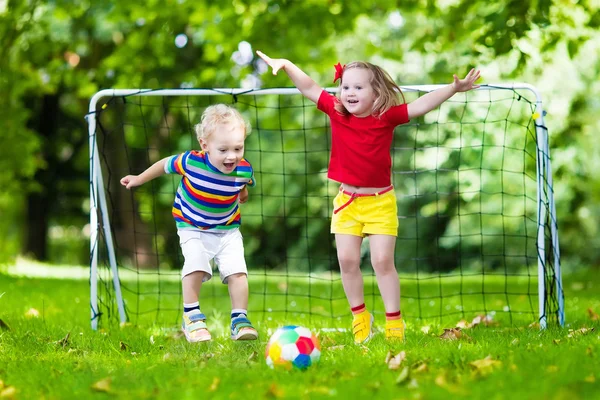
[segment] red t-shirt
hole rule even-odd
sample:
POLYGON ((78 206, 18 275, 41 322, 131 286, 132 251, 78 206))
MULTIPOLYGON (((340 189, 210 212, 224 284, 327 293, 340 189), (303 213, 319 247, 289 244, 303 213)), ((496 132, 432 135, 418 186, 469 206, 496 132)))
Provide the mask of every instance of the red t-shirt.
POLYGON ((334 107, 338 99, 324 90, 320 96, 316 107, 330 117, 332 136, 332 143, 331 154, 328 171, 328 178, 346 184, 363 187, 385 187, 391 185, 391 157, 390 153, 394 128, 399 125, 409 122, 407 104, 392 107, 378 118, 371 115, 362 118, 352 115, 344 116, 338 113, 334 107))

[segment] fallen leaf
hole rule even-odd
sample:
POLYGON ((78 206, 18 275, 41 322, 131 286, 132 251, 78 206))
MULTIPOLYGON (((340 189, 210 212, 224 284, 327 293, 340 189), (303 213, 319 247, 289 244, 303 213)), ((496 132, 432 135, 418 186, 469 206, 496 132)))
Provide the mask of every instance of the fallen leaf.
POLYGON ((64 338, 60 340, 54 342, 54 344, 58 345, 64 348, 69 345, 70 332, 68 332, 64 338))
POLYGON ((214 377, 210 387, 209 386, 209 391, 214 392, 218 389, 220 382, 220 378, 216 377, 214 377))
POLYGON ((477 316, 476 316, 471 323, 471 327, 473 327, 481 324, 485 326, 499 325, 498 324, 495 320, 494 322, 492 316, 482 314, 477 316))
POLYGON ((6 330, 10 331, 11 330, 9 326, 1 319, 0 320, 0 329, 6 330))
POLYGON ((390 350, 386 356, 386 365, 387 363, 389 369, 394 370, 398 369, 399 368, 402 361, 406 359, 406 355, 405 351, 402 351, 396 355, 394 355, 390 350))
POLYGON ((99 381, 98 381, 91 386, 91 389, 96 390, 94 391, 109 393, 111 389, 111 378, 105 378, 99 381))
POLYGON ((492 359, 491 356, 488 356, 483 359, 473 361, 469 363, 477 371, 483 374, 487 374, 493 371, 493 369, 502 366, 502 361, 492 359))
POLYGON ((588 308, 588 314, 591 320, 595 321, 600 319, 600 315, 596 314, 592 308, 588 308))
POLYGON ((554 338, 553 343, 557 345, 560 344, 560 339, 555 339, 554 338))
POLYGON ((407 381, 409 377, 410 373, 410 368, 407 366, 405 366, 401 371, 399 375, 396 380, 396 384, 401 384, 407 381))
POLYGON ((283 390, 278 387, 275 383, 272 383, 269 388, 266 394, 267 397, 272 398, 281 398, 285 395, 284 394, 283 390))
POLYGON ((257 359, 258 353, 255 351, 253 351, 248 358, 247 362, 253 362, 257 361, 257 359))
POLYGON ((17 392, 15 387, 13 386, 8 386, 0 390, 0 398, 5 399, 12 399, 15 397, 16 393, 17 392))
POLYGON ((417 373, 426 372, 427 372, 428 368, 427 364, 425 362, 421 362, 414 366, 413 367, 413 372, 417 373))
POLYGON ((39 317, 40 314, 38 310, 34 308, 30 308, 25 314, 25 316, 31 318, 35 318, 39 317))
POLYGON ((570 338, 581 335, 585 335, 589 333, 594 331, 595 328, 584 328, 586 327, 578 329, 577 330, 569 329, 569 335, 568 333, 567 337, 570 338))
POLYGON ((514 338, 511 342, 510 344, 513 346, 514 346, 518 345, 520 341, 519 340, 518 338, 514 338))
POLYGON ((540 328, 540 325, 538 321, 535 321, 528 325, 529 328, 533 328, 538 329, 540 328))
POLYGON ((428 334, 430 331, 431 327, 428 325, 424 325, 426 326, 421 327, 421 329, 420 329, 424 334, 428 334))
POLYGON ((460 340, 458 339, 470 340, 471 338, 467 335, 462 332, 460 328, 452 328, 448 329, 444 329, 444 332, 439 337, 443 340, 460 340))
POLYGON ((462 329, 466 329, 471 327, 471 323, 470 325, 467 320, 462 319, 456 324, 456 328, 462 329))

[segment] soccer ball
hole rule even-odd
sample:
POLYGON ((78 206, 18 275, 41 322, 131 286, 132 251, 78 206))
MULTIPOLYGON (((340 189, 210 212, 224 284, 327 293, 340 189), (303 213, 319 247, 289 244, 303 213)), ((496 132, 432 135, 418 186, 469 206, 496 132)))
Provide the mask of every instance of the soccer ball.
POLYGON ((266 358, 266 363, 272 368, 280 366, 289 370, 293 368, 301 369, 305 369, 319 361, 321 352, 318 338, 307 328, 299 326, 285 326, 276 330, 269 340, 267 345, 265 354, 266 358))

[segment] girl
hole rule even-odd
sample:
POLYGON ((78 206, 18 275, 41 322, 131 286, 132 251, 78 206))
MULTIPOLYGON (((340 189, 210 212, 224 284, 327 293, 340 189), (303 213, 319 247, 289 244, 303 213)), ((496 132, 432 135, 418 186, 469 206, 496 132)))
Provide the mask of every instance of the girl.
POLYGON ((387 339, 404 340, 405 325, 400 312, 400 287, 398 275, 394 263, 394 253, 398 224, 396 199, 391 180, 391 160, 390 151, 395 127, 434 109, 458 92, 463 92, 480 87, 475 84, 481 73, 472 69, 463 80, 454 75, 454 82, 445 87, 427 94, 408 104, 400 101, 401 90, 386 72, 378 66, 365 62, 353 62, 344 66, 337 64, 334 82, 340 79, 340 86, 337 97, 329 94, 293 63, 285 59, 273 59, 258 50, 258 56, 271 67, 275 76, 279 70, 284 70, 302 94, 329 116, 331 122, 332 144, 328 173, 328 178, 341 183, 340 191, 334 200, 334 210, 330 229, 335 236, 342 283, 353 314, 352 328, 355 343, 366 343, 373 336, 373 317, 367 310, 364 303, 364 286, 360 266, 360 249, 363 238, 369 236, 371 260, 386 311, 385 335, 387 339))

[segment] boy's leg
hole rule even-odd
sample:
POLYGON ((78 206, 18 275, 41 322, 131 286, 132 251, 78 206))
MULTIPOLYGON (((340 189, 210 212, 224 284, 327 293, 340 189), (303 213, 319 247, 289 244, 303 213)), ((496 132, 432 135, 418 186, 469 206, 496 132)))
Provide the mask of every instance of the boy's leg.
POLYGON ((205 315, 200 311, 199 302, 199 293, 203 282, 209 280, 212 276, 212 269, 210 265, 210 261, 214 255, 214 247, 212 238, 205 233, 194 230, 179 230, 178 234, 180 238, 180 244, 184 258, 184 264, 182 270, 182 291, 183 295, 184 309, 182 329, 188 341, 193 342, 206 341, 212 338, 207 328, 205 315))
POLYGON ((221 245, 215 259, 218 266, 222 282, 227 284, 232 306, 231 321, 231 338, 234 340, 254 340, 258 338, 258 333, 247 317, 248 299, 249 294, 247 272, 247 268, 244 257, 244 252, 243 239, 239 229, 222 234, 221 241, 221 245))
POLYGON ((402 320, 400 308, 400 284, 398 274, 394 262, 394 256, 396 237, 389 235, 374 235, 369 236, 371 256, 371 261, 375 272, 378 285, 383 300, 386 313, 386 338, 404 340, 404 321, 402 320))
POLYGON ((196 342, 207 341, 211 339, 210 333, 207 328, 206 321, 206 316, 200 311, 199 302, 199 294, 202 283, 207 274, 201 271, 195 271, 183 277, 182 282, 183 290, 184 308, 182 329, 186 337, 189 342, 196 342))
POLYGON ((254 340, 258 338, 258 333, 249 320, 247 316, 248 296, 248 284, 247 275, 243 273, 237 273, 227 277, 227 282, 232 305, 231 320, 231 338, 234 340, 254 340))
POLYGON ((360 270, 360 249, 363 238, 359 236, 347 234, 335 234, 338 260, 340 266, 341 278, 345 293, 350 305, 353 316, 353 333, 355 343, 365 343, 369 341, 373 335, 373 317, 366 309, 364 302, 364 283, 362 274, 360 270))

